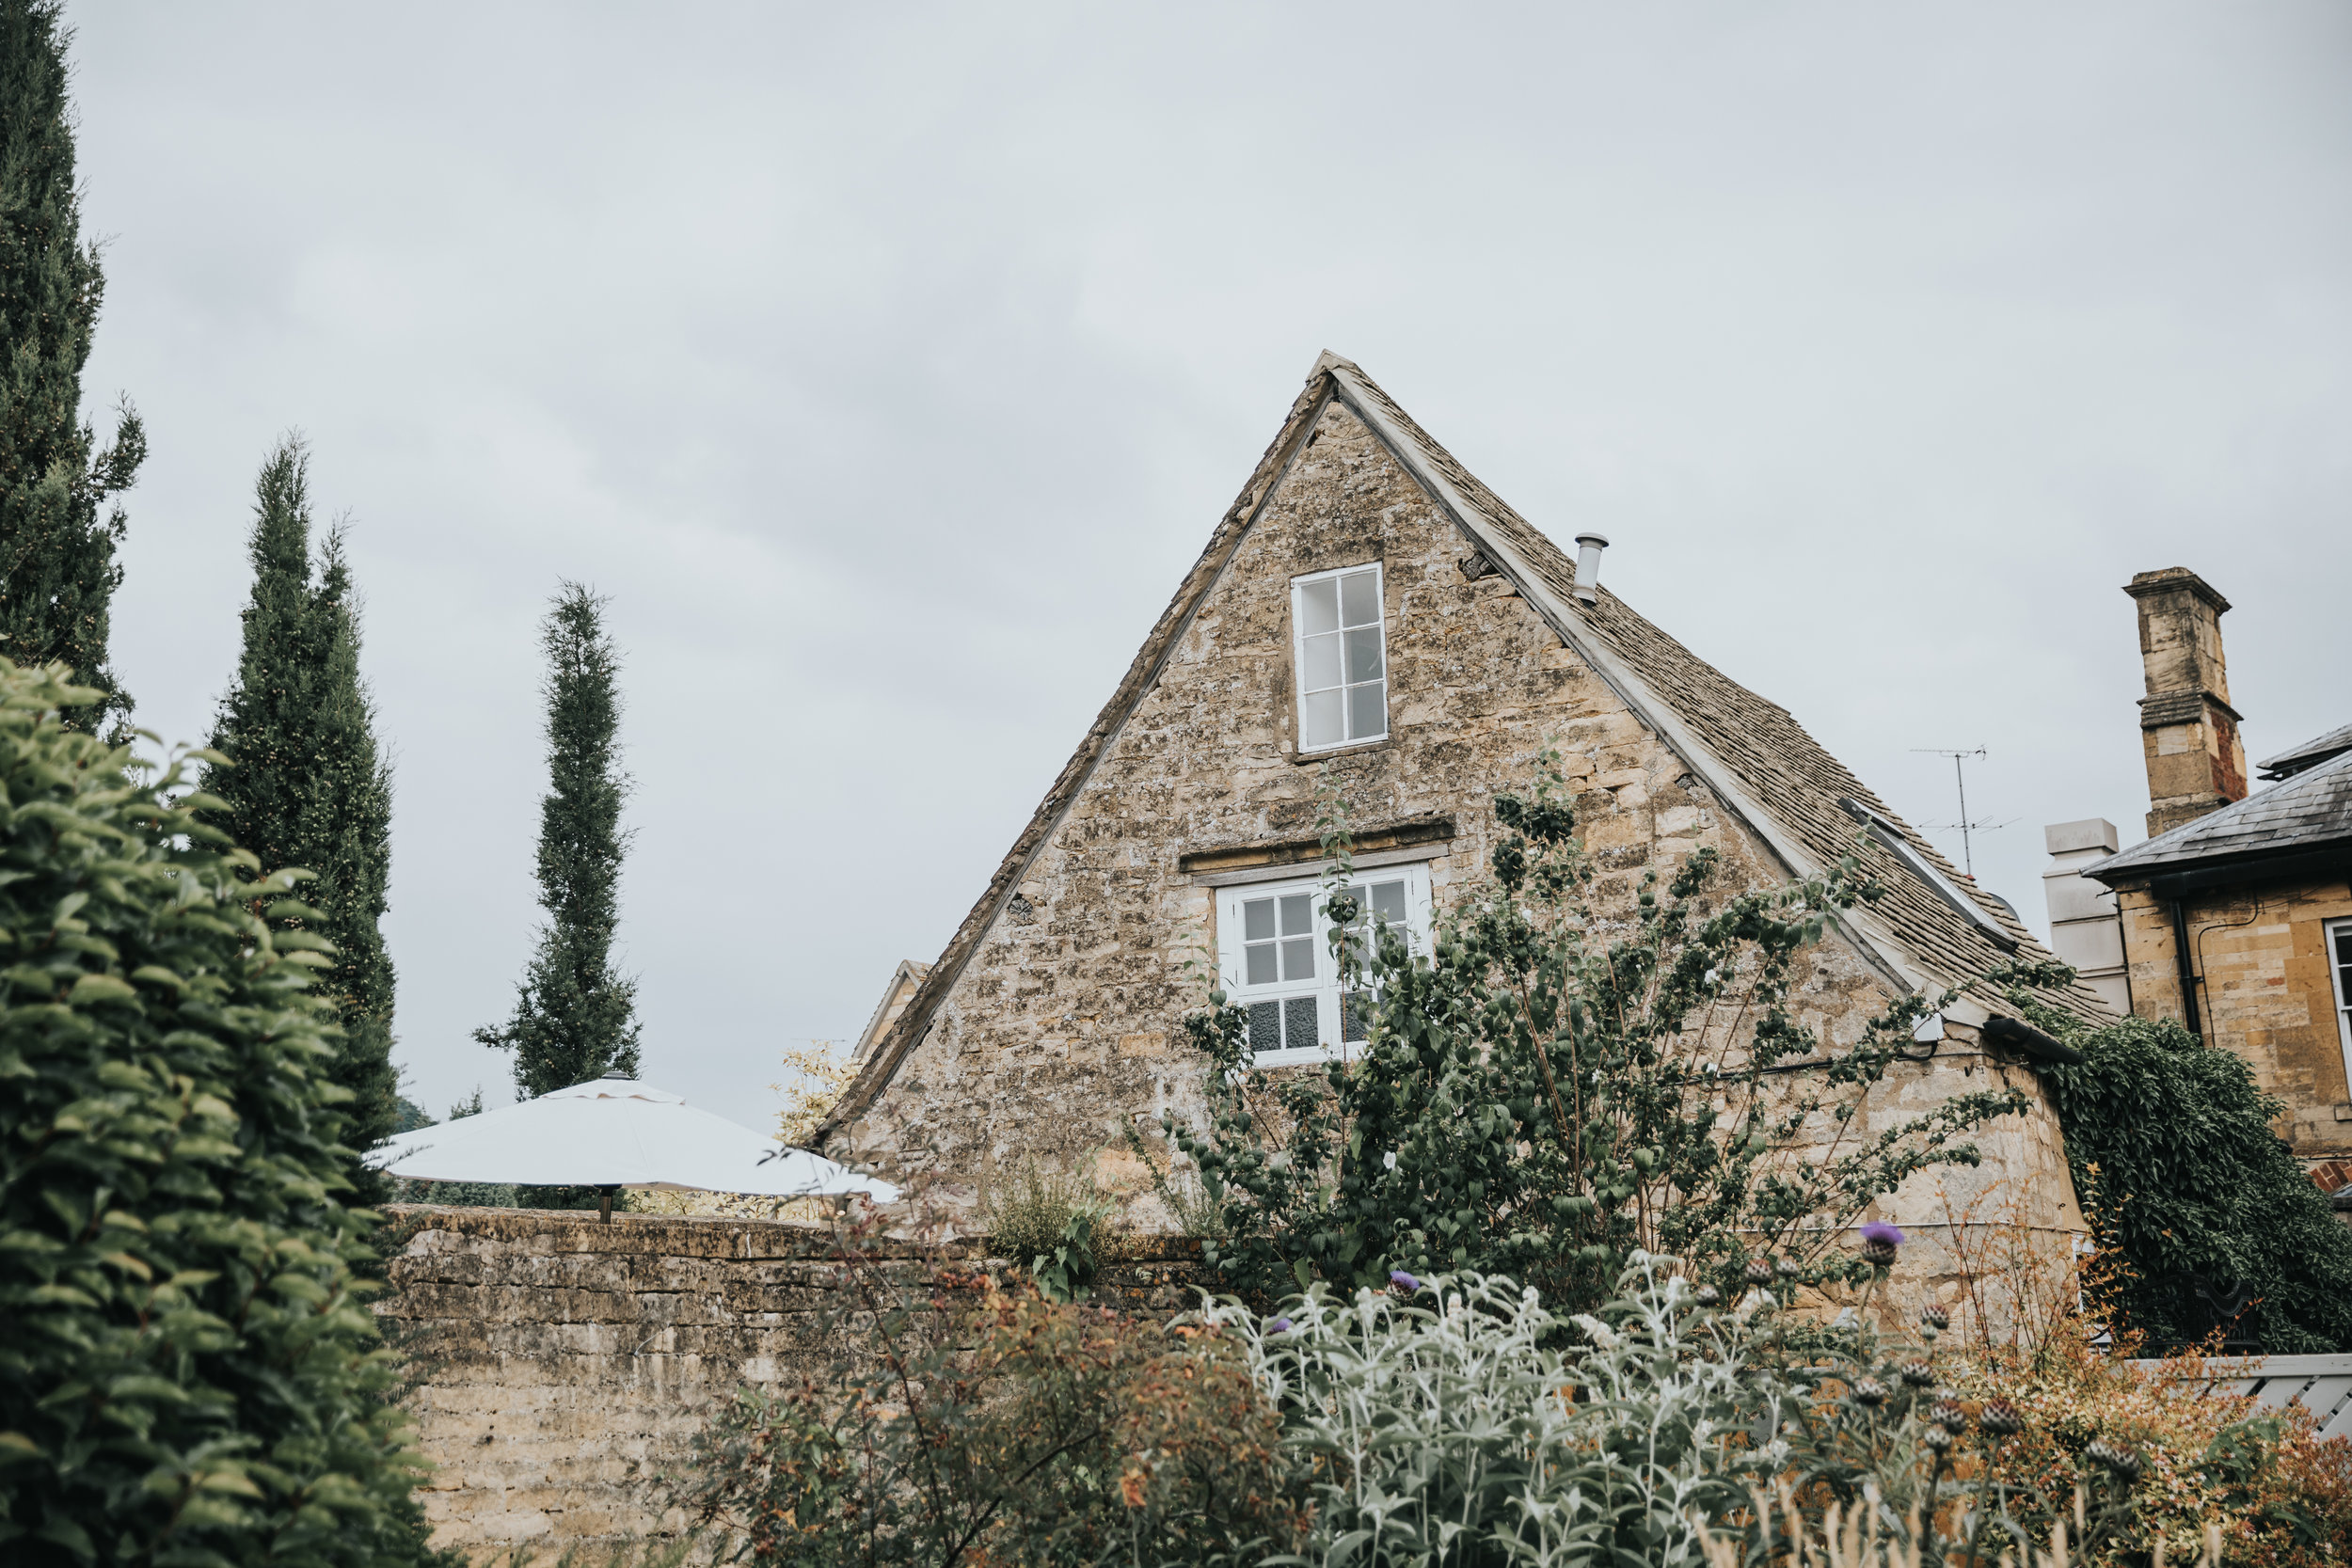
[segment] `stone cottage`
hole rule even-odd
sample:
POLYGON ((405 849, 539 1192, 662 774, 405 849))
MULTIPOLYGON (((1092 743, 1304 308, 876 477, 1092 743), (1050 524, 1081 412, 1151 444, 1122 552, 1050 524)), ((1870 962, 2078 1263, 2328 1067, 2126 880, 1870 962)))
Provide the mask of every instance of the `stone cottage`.
POLYGON ((2352 724, 2336 729, 2262 762, 2265 788, 2251 789, 2237 710, 2231 704, 2220 624, 2230 602, 2194 571, 2177 566, 2136 575, 2124 590, 2136 602, 2145 689, 2139 719, 2151 800, 2145 841, 2119 853, 2115 826, 2099 818, 2050 827, 2046 842, 2059 864, 2044 876, 2060 952, 2123 1008, 2144 1017, 2175 1019, 2201 1038, 2244 1056, 2259 1085, 2285 1107, 2276 1129, 2342 1207, 2352 1208, 2352 724))
MULTIPOLYGON (((1125 1126, 1200 1112, 1204 1067, 1180 1029, 1216 980, 1248 1009, 1260 1063, 1310 1065, 1346 1049, 1350 1031, 1321 942, 1316 787, 1327 776, 1350 802, 1359 891, 1415 935, 1480 876, 1496 832, 1492 796, 1524 786, 1547 740, 1563 753, 1604 897, 1628 895, 1643 872, 1712 845, 1740 883, 1780 883, 1857 853, 1891 892, 1846 919, 1814 955, 1803 1011, 1846 1039, 1892 997, 1969 982, 2004 959, 2046 957, 2008 904, 1976 887, 1777 705, 1710 667, 1597 582, 1604 538, 1582 534, 1577 562, 1481 483, 1353 363, 1327 353, 1112 695, 949 943, 921 976, 902 967, 856 1078, 818 1135, 827 1151, 908 1178, 928 1173, 956 1200, 982 1204, 998 1174, 1027 1156, 1052 1166, 1122 1148, 1125 1126)), ((2005 1080, 2036 1093, 2036 1112, 1991 1130, 1981 1180, 2010 1180, 2034 1224, 2054 1234, 2079 1227, 2054 1119, 2026 1068, 1979 1037, 1998 998, 1982 989, 1943 1013, 1940 1035, 1874 1093, 1874 1124, 2005 1080)), ((1899 1221, 1932 1228, 1941 1217, 1931 1181, 1890 1204, 1899 1221)), ((2108 1016, 2094 993, 2074 986, 2049 998, 2086 1016, 2108 1016)))

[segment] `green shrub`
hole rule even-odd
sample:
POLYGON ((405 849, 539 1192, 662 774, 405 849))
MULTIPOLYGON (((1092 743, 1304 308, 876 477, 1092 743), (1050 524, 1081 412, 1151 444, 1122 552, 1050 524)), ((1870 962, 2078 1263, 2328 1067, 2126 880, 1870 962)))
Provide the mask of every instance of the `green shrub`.
POLYGON ((882 1266, 854 1256, 842 1273, 839 1320, 871 1326, 825 1370, 801 1376, 772 1393, 743 1389, 699 1439, 688 1497, 697 1521, 757 1568, 1020 1565, 1257 1563, 1295 1544, 1303 1519, 1279 1446, 1279 1416, 1260 1395, 1230 1336, 1195 1328, 1174 1330, 977 1278, 935 1274, 908 1285, 884 1278, 882 1266))
POLYGON ((390 1564, 424 1556, 411 1488, 420 1469, 385 1394, 394 1377, 353 1269, 368 1259, 367 1215, 344 1207, 348 1165, 326 1010, 309 991, 327 951, 317 936, 277 928, 272 918, 313 918, 290 895, 299 872, 249 882, 260 867, 198 817, 219 803, 186 789, 180 761, 150 779, 123 750, 65 728, 56 712, 99 703, 101 694, 66 686, 62 666, 26 672, 0 660, 0 1552, 11 1564, 390 1564))
POLYGON ((1645 875, 1629 909, 1599 908, 1557 756, 1544 752, 1529 797, 1499 796, 1491 876, 1438 920, 1430 953, 1412 954, 1391 928, 1368 943, 1346 927, 1356 912, 1343 811, 1327 793, 1330 948, 1357 999, 1371 996, 1368 1044, 1321 1075, 1277 1077, 1248 1069, 1247 1014, 1217 991, 1186 1026, 1205 1058, 1209 1128, 1165 1122, 1219 1205, 1224 1237, 1205 1249, 1228 1280, 1264 1302, 1315 1282, 1378 1285, 1393 1268, 1503 1274, 1536 1286, 1563 1310, 1600 1304, 1635 1251, 1666 1254, 1727 1291, 1757 1252, 1788 1252, 1809 1282, 1851 1278, 1863 1267, 1837 1240, 1878 1199, 1924 1168, 1979 1160, 1968 1132, 2029 1102, 2016 1090, 1957 1093, 1923 1113, 1871 1131, 1858 1116, 1865 1095, 1913 1050, 1912 1026, 1942 1000, 1927 993, 1898 1000, 1844 1045, 1798 1021, 1794 991, 1805 956, 1837 914, 1881 894, 1849 861, 1807 882, 1745 893, 1718 888, 1719 857, 1702 848, 1663 882, 1645 875))
POLYGON ((2113 1296, 2121 1323, 2160 1344, 2196 1339, 2207 1327, 2187 1294, 2188 1276, 2244 1285, 2259 1302, 2260 1338, 2272 1354, 2352 1351, 2352 1236, 2271 1128, 2282 1105, 2260 1090, 2246 1061, 2228 1050, 2203 1045, 2174 1022, 2130 1019, 2096 1029, 2044 1014, 2040 1020, 2086 1055, 2083 1065, 2052 1069, 2045 1076, 2062 1122, 2070 1165, 2095 1238, 2127 1261, 2113 1296))
POLYGON ((1042 1173, 1033 1160, 1025 1160, 1015 1178, 994 1196, 988 1212, 993 1244, 999 1253, 1026 1270, 1047 1297, 1062 1303, 1086 1299, 1112 1243, 1114 1203, 1098 1190, 1085 1170, 1042 1173))

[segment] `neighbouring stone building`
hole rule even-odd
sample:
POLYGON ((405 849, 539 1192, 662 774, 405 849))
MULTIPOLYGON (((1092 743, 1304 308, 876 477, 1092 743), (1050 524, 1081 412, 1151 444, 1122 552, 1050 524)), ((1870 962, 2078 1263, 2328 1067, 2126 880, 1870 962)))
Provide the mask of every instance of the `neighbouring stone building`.
MULTIPOLYGON (((1318 922, 1317 783, 1327 777, 1351 804, 1359 891, 1423 935, 1431 915, 1481 876, 1495 832, 1492 796, 1524 786, 1547 740, 1562 752, 1605 897, 1628 897, 1644 871, 1712 845, 1746 885, 1818 873, 1852 852, 1890 888, 1885 899, 1845 919, 1813 957, 1803 1016, 1845 1039, 1893 996, 1967 983, 2003 960, 2045 955, 2008 905, 1975 887, 1776 705, 1740 687, 1597 583, 1601 537, 1582 535, 1579 563, 1476 480, 1354 364, 1327 354, 1098 718, 938 960, 918 977, 902 966, 857 1077, 817 1136, 828 1152, 930 1182, 952 1201, 979 1206, 1009 1165, 1120 1160, 1127 1128, 1200 1112, 1204 1067, 1180 1030, 1216 979, 1248 1007, 1261 1063, 1309 1064, 1345 1045, 1335 980, 1314 971, 1320 942, 1286 945, 1318 922)), ((1962 1091, 2033 1077, 1978 1038, 1998 997, 1981 988, 1944 1013, 1944 1038, 1876 1090, 1867 1119, 1875 1128, 1962 1091)), ((2037 1090, 2037 1111, 1991 1130, 1985 1168, 1957 1180, 2010 1182, 2033 1223, 2054 1235, 2080 1227, 2053 1117, 2037 1090)), ((1943 1216, 1931 1180, 1889 1204, 1901 1223, 1934 1229, 1943 1216)), ((2049 998, 2088 1017, 2107 1017, 2095 993, 2074 986, 2049 998)))
POLYGON ((2114 827, 2101 819, 2051 827, 2047 843, 2060 863, 2047 877, 2056 944, 2061 954, 2140 1017, 2177 1019, 2201 1038, 2244 1056, 2260 1085, 2286 1106, 2278 1130, 2328 1192, 2352 1190, 2352 724, 2292 749, 2260 765, 2268 786, 2250 793, 2237 711, 2231 705, 2219 623, 2230 603, 2195 573, 2180 567, 2138 574, 2124 590, 2136 599, 2146 690, 2140 715, 2151 801, 2147 840, 2120 853, 2114 827))

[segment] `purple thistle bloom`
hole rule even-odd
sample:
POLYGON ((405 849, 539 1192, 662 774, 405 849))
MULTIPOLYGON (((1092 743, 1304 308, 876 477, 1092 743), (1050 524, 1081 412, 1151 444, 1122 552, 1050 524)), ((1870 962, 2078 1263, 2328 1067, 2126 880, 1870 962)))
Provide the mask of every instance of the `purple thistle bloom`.
POLYGON ((1390 1276, 1391 1285, 1400 1288, 1408 1293, 1418 1292, 1422 1286, 1415 1276, 1403 1270, 1395 1270, 1390 1276))
POLYGON ((1283 1335, 1289 1333, 1293 1327, 1291 1320, 1286 1317, 1276 1317, 1267 1325, 1267 1335, 1283 1335))
POLYGON ((1861 1237, 1865 1242, 1891 1247, 1899 1247, 1905 1243, 1906 1238, 1899 1228, 1890 1223, 1873 1221, 1860 1227, 1861 1237))

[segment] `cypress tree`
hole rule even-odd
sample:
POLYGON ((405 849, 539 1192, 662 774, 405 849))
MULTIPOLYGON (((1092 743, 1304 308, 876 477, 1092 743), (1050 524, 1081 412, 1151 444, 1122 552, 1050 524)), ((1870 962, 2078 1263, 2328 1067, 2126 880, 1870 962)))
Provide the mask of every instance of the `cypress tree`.
POLYGON ((633 1078, 640 1068, 633 979, 617 974, 612 962, 619 874, 628 840, 618 822, 628 782, 618 767, 617 654, 601 623, 605 600, 581 585, 566 582, 555 597, 542 630, 549 672, 545 687, 549 789, 544 800, 537 860, 540 904, 548 914, 508 1023, 475 1031, 480 1043, 515 1052, 515 1082, 526 1098, 617 1071, 633 1078))
MULTIPOLYGON (((373 706, 359 673, 359 629, 342 531, 330 530, 314 562, 305 447, 290 437, 274 450, 261 469, 250 545, 254 575, 250 602, 243 614, 243 653, 235 684, 221 705, 211 743, 231 765, 208 770, 206 788, 226 803, 215 820, 267 871, 297 866, 317 874, 305 895, 324 918, 309 924, 336 949, 320 987, 342 1030, 330 1077, 352 1094, 343 1141, 362 1151, 396 1129, 399 1118, 397 1076, 391 1062, 394 974, 378 924, 388 903, 391 784, 373 735, 373 706)), ((360 1171, 354 1178, 363 1202, 381 1198, 380 1179, 360 1171)))
POLYGON ((100 516, 106 499, 130 485, 145 455, 145 435, 135 412, 123 405, 114 443, 101 451, 81 414, 81 378, 104 285, 97 247, 81 242, 64 50, 70 38, 53 0, 0 0, 0 656, 30 668, 62 660, 82 687, 100 692, 90 708, 70 717, 87 728, 131 706, 108 665, 110 598, 121 577, 114 553, 126 525, 119 504, 100 516))

